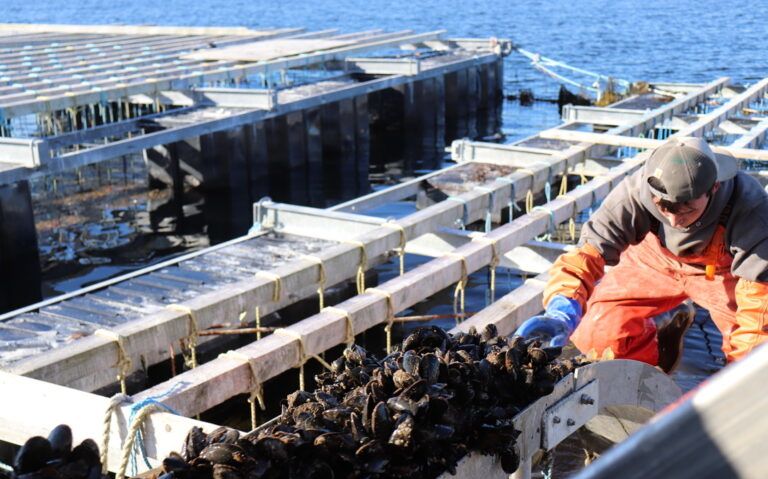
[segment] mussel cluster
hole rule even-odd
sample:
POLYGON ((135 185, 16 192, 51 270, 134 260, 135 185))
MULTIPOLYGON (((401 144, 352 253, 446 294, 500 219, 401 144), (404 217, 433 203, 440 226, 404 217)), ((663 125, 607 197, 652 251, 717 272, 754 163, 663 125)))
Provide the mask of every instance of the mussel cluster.
POLYGON ((189 432, 182 456, 168 457, 164 464, 165 478, 257 478, 298 477, 331 478, 410 478, 435 477, 446 471, 454 472, 458 461, 470 451, 500 456, 502 468, 510 473, 516 470, 519 462, 515 441, 520 432, 513 429, 512 418, 532 401, 552 392, 556 382, 580 364, 570 360, 554 362, 561 352, 559 348, 544 348, 539 341, 498 336, 495 326, 489 324, 480 335, 474 330, 452 336, 438 327, 420 328, 406 338, 395 352, 378 361, 357 345, 345 349, 343 356, 332 363, 332 370, 315 376, 318 387, 314 392, 296 391, 283 400, 283 413, 274 421, 241 437, 232 429, 222 428, 208 435, 196 428, 189 432))
POLYGON ((40 478, 57 479, 98 479, 102 478, 99 448, 93 440, 87 438, 74 448, 71 428, 66 425, 59 425, 54 428, 47 437, 35 436, 28 439, 15 456, 13 464, 13 473, 12 477, 20 479, 36 479, 40 478))

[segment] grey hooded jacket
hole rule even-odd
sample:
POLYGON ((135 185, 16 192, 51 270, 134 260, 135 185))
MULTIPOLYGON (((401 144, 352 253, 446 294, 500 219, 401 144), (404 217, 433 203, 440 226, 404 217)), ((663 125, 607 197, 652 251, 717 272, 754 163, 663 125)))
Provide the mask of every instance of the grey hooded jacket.
POLYGON ((743 172, 724 182, 710 201, 702 217, 686 229, 673 228, 653 204, 650 190, 643 180, 643 168, 640 169, 620 183, 606 198, 603 203, 592 215, 582 229, 580 244, 589 243, 600 252, 608 265, 617 265, 621 253, 630 245, 636 244, 643 240, 647 233, 658 234, 661 244, 673 254, 682 258, 702 252, 709 243, 720 221, 721 214, 730 198, 732 209, 725 224, 726 228, 725 240, 728 250, 733 258, 731 271, 734 276, 753 281, 768 282, 768 195, 756 180, 743 172))

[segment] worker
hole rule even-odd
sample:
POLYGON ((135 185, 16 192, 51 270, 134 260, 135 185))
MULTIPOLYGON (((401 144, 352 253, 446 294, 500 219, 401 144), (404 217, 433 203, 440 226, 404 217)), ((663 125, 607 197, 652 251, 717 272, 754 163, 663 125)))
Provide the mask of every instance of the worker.
POLYGON ((570 339, 583 354, 637 360, 671 371, 679 359, 683 334, 692 320, 691 316, 670 326, 678 330, 660 344, 654 318, 676 307, 689 298, 707 310, 723 338, 722 347, 727 363, 742 358, 759 344, 768 340, 768 195, 754 178, 738 170, 736 160, 730 155, 715 154, 702 138, 673 138, 657 148, 642 167, 619 184, 583 226, 578 247, 560 256, 553 264, 543 298, 545 312, 522 323, 516 333, 526 337, 547 337, 553 346, 562 346, 570 339), (608 272, 603 272, 606 265, 613 266, 608 272))

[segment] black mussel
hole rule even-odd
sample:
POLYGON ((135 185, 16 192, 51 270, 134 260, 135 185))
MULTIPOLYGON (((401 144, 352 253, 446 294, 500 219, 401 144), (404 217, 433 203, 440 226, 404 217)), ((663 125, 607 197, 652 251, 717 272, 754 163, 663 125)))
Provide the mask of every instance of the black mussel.
POLYGON ((247 461, 247 457, 244 453, 243 449, 235 444, 227 443, 213 443, 206 447, 200 454, 200 458, 210 462, 212 464, 225 464, 233 466, 236 466, 247 461))
POLYGON ((423 355, 419 364, 419 372, 421 377, 425 380, 427 384, 433 384, 437 382, 440 374, 440 360, 434 353, 428 353, 423 355))
MULTIPOLYGON (((456 350, 456 354, 459 360, 465 363, 472 364, 475 360, 475 359, 467 350, 463 349, 456 350)), ((477 347, 474 345, 466 345, 472 347, 477 347)))
POLYGON ((344 358, 349 362, 355 365, 363 365, 366 358, 366 351, 361 347, 355 344, 345 349, 343 353, 344 358))
POLYGON ((402 362, 402 370, 410 374, 415 375, 419 375, 418 366, 419 368, 420 357, 412 350, 408 350, 403 354, 401 358, 402 362))
POLYGON ((500 459, 501 459, 501 464, 503 471, 509 474, 513 473, 518 469, 520 462, 520 458, 515 446, 510 446, 502 451, 500 459))
POLYGON ((403 412, 395 423, 395 427, 387 443, 397 447, 408 448, 412 447, 415 424, 413 417, 409 414, 403 412))
POLYGON ((495 324, 490 323, 485 326, 481 335, 481 339, 484 341, 488 341, 498 336, 498 330, 495 324))
POLYGON ((428 389, 428 384, 424 379, 420 379, 402 390, 401 396, 414 400, 418 400, 425 395, 428 389))
POLYGON ((386 403, 382 401, 376 404, 373 411, 371 421, 371 429, 374 436, 380 439, 386 439, 392 432, 393 422, 386 403))
POLYGON ((333 395, 322 391, 316 391, 314 395, 315 401, 321 404, 325 408, 334 408, 338 406, 339 402, 337 398, 333 395))
POLYGON ((48 440, 52 449, 52 457, 55 459, 63 459, 67 457, 71 451, 72 447, 72 433, 71 429, 68 425, 62 424, 55 427, 48 435, 48 440))
POLYGON ((416 401, 406 398, 402 396, 398 396, 387 399, 387 406, 393 413, 406 412, 411 415, 415 415, 417 411, 418 407, 416 401))
POLYGON ((335 360, 331 363, 331 372, 334 374, 340 374, 345 370, 346 362, 346 361, 343 355, 335 360))
POLYGON ((239 469, 235 467, 229 465, 223 464, 214 464, 212 471, 212 479, 240 479, 245 477, 239 469))
POLYGON ((349 419, 352 409, 345 407, 337 407, 335 408, 327 409, 322 412, 322 417, 334 428, 341 428, 346 427, 346 424, 349 419))
POLYGON ((366 431, 361 418, 359 414, 353 412, 350 416, 350 431, 354 440, 359 443, 359 442, 364 440, 364 438, 368 437, 367 431, 366 431))
POLYGON ((402 389, 407 387, 415 382, 418 378, 414 375, 404 371, 405 370, 396 370, 392 377, 394 387, 398 389, 402 389))
POLYGON ((310 393, 302 390, 298 390, 293 393, 289 394, 287 398, 287 404, 289 408, 294 408, 300 405, 308 402, 313 399, 313 395, 310 393))
POLYGON ((208 441, 207 436, 200 427, 193 426, 188 433, 185 439, 184 446, 182 452, 182 456, 185 460, 190 461, 199 456, 200 452, 208 445, 208 441))
POLYGON ((186 461, 178 454, 172 451, 162 462, 162 470, 167 473, 174 471, 179 471, 187 469, 188 465, 186 461))
POLYGON ((222 426, 212 431, 208 436, 208 444, 222 443, 233 444, 237 443, 240 437, 240 433, 236 430, 225 426, 222 426))
POLYGON ((16 455, 13 464, 13 468, 16 475, 25 474, 36 471, 44 467, 48 461, 52 459, 52 448, 50 443, 47 439, 40 436, 33 436, 26 441, 16 455))
POLYGON ((286 443, 277 438, 269 436, 259 438, 259 439, 255 444, 255 446, 260 453, 265 457, 271 460, 282 461, 286 461, 289 457, 288 453, 289 449, 286 443))
POLYGON ((328 432, 317 437, 314 441, 315 446, 324 448, 331 453, 337 453, 341 451, 350 451, 354 450, 356 446, 356 442, 352 436, 352 435, 346 432, 328 432))

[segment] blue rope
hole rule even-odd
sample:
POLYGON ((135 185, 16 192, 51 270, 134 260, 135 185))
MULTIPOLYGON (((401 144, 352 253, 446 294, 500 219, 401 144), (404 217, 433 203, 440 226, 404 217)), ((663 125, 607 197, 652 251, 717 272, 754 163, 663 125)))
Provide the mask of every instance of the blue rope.
MULTIPOLYGON (((149 405, 155 405, 175 415, 181 415, 170 407, 156 400, 158 399, 167 396, 173 392, 176 388, 182 385, 178 383, 163 394, 147 398, 131 406, 128 424, 130 425, 138 412, 145 407, 149 405)), ((136 474, 138 470, 138 453, 141 453, 143 461, 148 469, 152 469, 152 465, 149 462, 141 430, 136 430, 136 437, 130 459, 131 465, 132 475, 136 474)))

